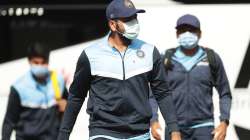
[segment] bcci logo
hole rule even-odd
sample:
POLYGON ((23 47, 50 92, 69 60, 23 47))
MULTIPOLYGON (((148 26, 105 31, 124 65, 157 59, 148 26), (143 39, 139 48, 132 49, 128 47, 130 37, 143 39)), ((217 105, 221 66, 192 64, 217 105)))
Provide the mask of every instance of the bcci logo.
POLYGON ((131 1, 129 0, 124 0, 124 3, 126 7, 131 8, 135 8, 135 7, 131 1))
POLYGON ((137 53, 137 57, 142 58, 146 57, 145 56, 145 55, 144 51, 140 50, 137 50, 136 55, 137 53))
POLYGON ((110 14, 110 17, 111 19, 115 17, 114 14, 110 14))
POLYGON ((206 58, 202 59, 202 62, 208 62, 208 60, 209 59, 206 58))

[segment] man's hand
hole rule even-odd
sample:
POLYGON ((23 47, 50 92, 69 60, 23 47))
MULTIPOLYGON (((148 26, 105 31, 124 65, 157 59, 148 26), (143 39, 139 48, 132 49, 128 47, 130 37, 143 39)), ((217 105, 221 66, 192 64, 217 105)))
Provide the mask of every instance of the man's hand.
POLYGON ((172 132, 171 135, 171 140, 181 140, 181 136, 180 132, 172 132))
POLYGON ((151 123, 151 133, 154 139, 157 140, 161 140, 161 134, 160 136, 159 131, 163 130, 162 129, 160 125, 159 121, 153 121, 155 122, 151 123))
POLYGON ((58 101, 57 102, 59 112, 62 112, 62 114, 65 110, 67 104, 67 100, 63 99, 62 99, 58 101))
POLYGON ((212 140, 225 140, 227 129, 228 125, 224 122, 221 122, 219 126, 217 128, 216 127, 212 133, 214 135, 214 139, 212 140))

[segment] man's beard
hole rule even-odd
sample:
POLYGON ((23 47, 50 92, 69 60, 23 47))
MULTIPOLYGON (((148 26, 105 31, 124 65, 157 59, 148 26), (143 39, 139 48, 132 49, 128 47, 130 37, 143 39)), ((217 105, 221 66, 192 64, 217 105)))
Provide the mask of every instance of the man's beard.
POLYGON ((130 45, 132 41, 132 40, 125 37, 121 34, 122 33, 117 32, 119 37, 123 42, 125 45, 130 45))

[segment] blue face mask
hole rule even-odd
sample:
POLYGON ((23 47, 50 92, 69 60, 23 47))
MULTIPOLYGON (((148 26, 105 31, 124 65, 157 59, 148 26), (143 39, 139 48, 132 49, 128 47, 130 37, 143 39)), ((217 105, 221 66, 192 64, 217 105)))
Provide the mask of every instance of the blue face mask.
POLYGON ((178 38, 178 41, 179 45, 186 49, 191 49, 195 48, 198 44, 199 39, 197 35, 197 34, 189 32, 185 32, 181 34, 180 34, 178 38))
POLYGON ((49 73, 48 67, 44 66, 36 65, 31 65, 31 70, 32 74, 33 74, 37 77, 46 77, 49 73))

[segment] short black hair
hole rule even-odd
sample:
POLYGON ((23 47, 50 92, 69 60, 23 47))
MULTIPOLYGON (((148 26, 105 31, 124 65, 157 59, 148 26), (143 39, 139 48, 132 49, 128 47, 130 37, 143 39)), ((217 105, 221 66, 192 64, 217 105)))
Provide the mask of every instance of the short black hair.
POLYGON ((34 43, 32 43, 32 44, 28 46, 27 52, 27 56, 29 60, 35 57, 39 57, 43 58, 47 63, 49 60, 50 50, 48 46, 44 43, 38 42, 34 43))

